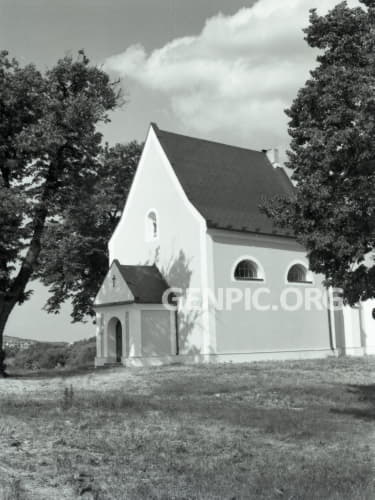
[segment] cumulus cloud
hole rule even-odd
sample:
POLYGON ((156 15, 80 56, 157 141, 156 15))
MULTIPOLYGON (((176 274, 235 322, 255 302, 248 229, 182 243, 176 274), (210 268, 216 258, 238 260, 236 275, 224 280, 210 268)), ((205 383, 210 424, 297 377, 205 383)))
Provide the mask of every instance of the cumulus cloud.
MULTIPOLYGON (((167 99, 171 110, 186 130, 204 135, 226 138, 257 148, 287 144, 287 119, 283 110, 289 107, 297 91, 308 77, 309 71, 314 67, 316 54, 304 41, 302 30, 308 23, 309 8, 317 7, 319 13, 325 13, 336 4, 338 0, 259 0, 254 6, 242 9, 230 17, 219 14, 207 20, 199 35, 178 38, 148 54, 142 45, 132 45, 124 52, 109 58, 105 64, 106 69, 138 83, 146 89, 162 93, 167 99)), ((358 5, 357 0, 351 0, 348 5, 358 5)))

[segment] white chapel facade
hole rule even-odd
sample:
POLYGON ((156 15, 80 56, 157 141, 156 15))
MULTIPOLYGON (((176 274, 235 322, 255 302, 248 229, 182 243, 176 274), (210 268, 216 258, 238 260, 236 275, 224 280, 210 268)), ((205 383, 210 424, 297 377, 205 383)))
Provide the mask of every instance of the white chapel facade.
POLYGON ((109 243, 110 268, 95 300, 97 320, 97 366, 118 362, 128 366, 154 365, 173 362, 241 362, 255 360, 313 358, 341 354, 363 354, 375 352, 375 321, 372 317, 373 301, 334 312, 324 308, 280 308, 280 298, 288 287, 309 295, 312 288, 329 302, 332 298, 322 284, 323 278, 310 272, 304 250, 291 235, 275 227, 259 208, 264 198, 290 194, 293 188, 283 169, 277 165, 272 165, 265 153, 193 138, 161 130, 151 123, 139 163, 121 219, 109 243), (204 294, 217 300, 202 300, 204 294))

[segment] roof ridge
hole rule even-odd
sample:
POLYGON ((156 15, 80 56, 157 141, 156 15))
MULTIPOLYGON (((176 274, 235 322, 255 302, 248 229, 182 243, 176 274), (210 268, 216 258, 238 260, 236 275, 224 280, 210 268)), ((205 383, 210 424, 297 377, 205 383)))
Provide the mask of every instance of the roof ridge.
POLYGON ((275 228, 274 224, 259 208, 262 202, 262 197, 285 196, 292 194, 293 187, 282 167, 275 169, 264 152, 257 151, 232 145, 161 130, 157 126, 151 125, 156 136, 169 161, 172 168, 187 198, 206 221, 206 223, 217 228, 235 230, 243 232, 261 232, 265 234, 285 233, 285 230, 275 228))
POLYGON ((260 154, 260 155, 264 155, 266 154, 262 151, 257 150, 234 145, 212 140, 192 136, 164 130, 160 129, 155 123, 151 122, 151 125, 156 126, 155 130, 157 134, 160 133, 164 133, 181 137, 189 139, 196 140, 201 142, 205 142, 213 144, 230 148, 242 150, 260 154))
POLYGON ((158 269, 156 265, 155 266, 155 262, 154 264, 120 264, 120 266, 125 267, 133 267, 131 268, 140 267, 145 267, 149 268, 156 267, 158 269))

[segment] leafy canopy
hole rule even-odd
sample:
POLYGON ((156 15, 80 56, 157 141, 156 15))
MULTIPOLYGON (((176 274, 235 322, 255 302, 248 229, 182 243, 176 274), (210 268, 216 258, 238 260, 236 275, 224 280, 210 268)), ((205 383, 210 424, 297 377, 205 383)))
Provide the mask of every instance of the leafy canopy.
POLYGON ((4 50, 0 55, 0 206, 0 335, 13 306, 26 300, 31 292, 25 291, 29 280, 37 278, 50 287, 51 295, 47 304, 47 311, 58 312, 61 303, 67 299, 73 299, 73 320, 81 320, 88 314, 92 314, 91 303, 108 266, 107 242, 119 219, 139 158, 141 147, 137 142, 111 147, 102 145, 102 136, 97 130, 97 123, 109 121, 108 113, 121 103, 121 94, 105 72, 91 64, 82 50, 76 59, 69 56, 60 59, 54 67, 43 75, 32 65, 21 67, 15 59, 10 59, 4 50))
POLYGON ((107 248, 108 242, 119 220, 140 157, 142 146, 135 141, 125 145, 118 144, 113 147, 105 146, 98 158, 98 168, 94 175, 86 177, 84 189, 78 193, 75 203, 65 207, 58 223, 52 221, 48 225, 44 235, 38 275, 43 283, 50 288, 50 295, 46 307, 47 311, 57 313, 65 300, 70 299, 73 306, 72 317, 74 321, 82 321, 86 317, 94 314, 92 307, 93 300, 108 270, 108 255, 107 248))
POLYGON ((319 16, 315 9, 310 11, 310 24, 305 30, 305 39, 311 47, 319 49, 318 64, 286 113, 290 117, 289 130, 291 141, 287 166, 293 170, 292 178, 296 183, 295 196, 288 200, 279 198, 268 202, 265 209, 278 225, 291 229, 307 250, 311 269, 326 276, 326 284, 342 288, 345 299, 351 304, 375 296, 375 269, 373 255, 375 240, 375 14, 375 0, 362 0, 362 7, 348 8, 346 1, 339 4, 325 16, 319 16))
POLYGON ((43 74, 32 64, 22 67, 4 51, 0 55, 0 375, 5 373, 3 342, 3 333, 10 314, 17 303, 22 303, 32 292, 26 288, 31 279, 39 278, 51 287, 52 295, 48 303, 48 310, 56 312, 64 299, 73 298, 74 308, 73 319, 81 319, 89 312, 94 288, 99 286, 104 267, 107 267, 106 242, 118 219, 139 155, 140 147, 137 143, 112 148, 102 145, 102 136, 97 130, 97 124, 109 122, 109 115, 122 101, 120 92, 104 71, 91 64, 82 50, 76 58, 67 56, 59 60, 54 67, 43 74))

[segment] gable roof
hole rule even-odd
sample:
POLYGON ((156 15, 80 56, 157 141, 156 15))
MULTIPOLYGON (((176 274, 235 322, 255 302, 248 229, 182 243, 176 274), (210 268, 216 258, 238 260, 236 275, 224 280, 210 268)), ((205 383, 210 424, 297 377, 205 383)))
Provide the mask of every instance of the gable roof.
POLYGON ((191 202, 206 220, 208 227, 247 232, 291 236, 287 231, 275 227, 270 219, 260 211, 259 206, 265 199, 278 195, 289 196, 293 193, 293 186, 284 170, 279 167, 274 168, 269 161, 265 153, 191 137, 161 130, 155 124, 151 124, 158 138, 160 143, 170 162, 184 191, 191 202))
POLYGON ((112 261, 116 264, 121 274, 128 286, 134 297, 134 302, 138 303, 161 304, 163 294, 169 287, 156 265, 121 265, 118 260, 112 261))

